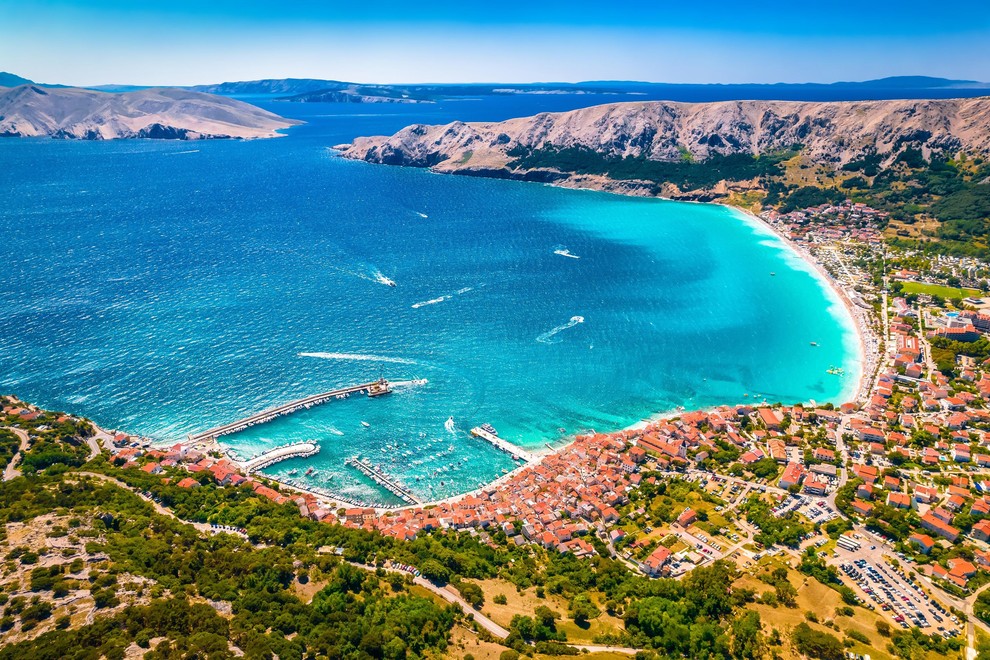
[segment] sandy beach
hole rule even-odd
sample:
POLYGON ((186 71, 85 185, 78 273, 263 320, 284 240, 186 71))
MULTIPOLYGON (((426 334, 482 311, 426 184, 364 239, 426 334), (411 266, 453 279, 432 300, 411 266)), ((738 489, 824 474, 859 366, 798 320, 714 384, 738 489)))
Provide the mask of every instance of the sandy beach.
POLYGON ((859 365, 859 376, 856 381, 856 389, 850 388, 850 394, 846 397, 848 402, 861 402, 867 397, 872 381, 873 374, 879 361, 879 342, 869 323, 869 318, 865 317, 866 310, 855 304, 851 299, 850 293, 802 246, 796 244, 770 224, 747 209, 728 205, 722 205, 735 212, 743 219, 753 226, 770 232, 794 255, 806 264, 811 272, 816 276, 826 289, 834 293, 839 302, 844 306, 853 322, 851 327, 857 336, 859 365))

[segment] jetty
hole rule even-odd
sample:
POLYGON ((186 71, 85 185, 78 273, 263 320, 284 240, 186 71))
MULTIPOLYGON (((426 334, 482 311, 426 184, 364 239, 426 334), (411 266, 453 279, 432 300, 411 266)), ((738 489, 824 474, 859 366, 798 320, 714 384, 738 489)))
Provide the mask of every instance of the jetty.
POLYGON ((352 466, 360 471, 379 485, 409 504, 422 504, 422 502, 417 496, 396 480, 388 475, 383 471, 369 462, 360 460, 356 456, 346 460, 345 464, 352 466))
POLYGON ((536 461, 534 456, 528 452, 502 439, 496 434, 489 431, 481 427, 476 427, 471 429, 471 434, 488 442, 500 450, 510 455, 513 459, 527 463, 536 461))
POLYGON ((319 454, 320 446, 314 442, 307 441, 280 446, 269 450, 262 454, 243 463, 244 472, 250 473, 270 466, 281 461, 291 458, 304 458, 319 454))
POLYGON ((215 427, 199 433, 188 435, 188 441, 193 444, 215 440, 221 436, 239 432, 253 426, 269 422, 282 416, 291 414, 301 409, 313 407, 334 399, 345 398, 354 393, 365 393, 370 397, 379 397, 391 392, 390 384, 384 377, 376 381, 342 388, 313 395, 278 406, 249 416, 239 420, 215 427))

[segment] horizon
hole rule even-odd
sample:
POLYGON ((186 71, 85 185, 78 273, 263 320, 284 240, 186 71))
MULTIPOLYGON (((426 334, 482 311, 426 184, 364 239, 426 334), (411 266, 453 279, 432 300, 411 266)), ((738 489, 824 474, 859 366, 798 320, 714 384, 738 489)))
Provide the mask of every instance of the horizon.
POLYGON ((853 79, 821 81, 811 80, 788 82, 783 81, 763 82, 716 82, 673 82, 657 80, 622 79, 595 79, 571 81, 565 80, 460 80, 445 82, 426 80, 407 82, 397 82, 377 80, 352 80, 330 77, 307 77, 292 75, 264 78, 246 78, 234 80, 217 80, 207 83, 178 83, 170 85, 134 82, 99 82, 83 85, 71 85, 56 81, 37 80, 13 71, 0 69, 0 75, 9 75, 28 80, 27 84, 33 84, 48 87, 73 87, 95 89, 103 87, 186 88, 197 86, 286 80, 314 80, 323 82, 365 85, 422 87, 433 86, 484 86, 497 85, 554 86, 629 85, 735 87, 760 86, 766 87, 783 86, 827 86, 858 85, 903 79, 927 79, 949 83, 971 83, 971 85, 947 85, 942 89, 978 89, 987 87, 990 94, 990 82, 984 80, 951 78, 944 76, 916 75, 900 75, 860 80, 853 79))
POLYGON ((830 9, 828 21, 814 9, 797 8, 779 1, 742 13, 725 1, 697 7, 658 7, 644 3, 605 9, 581 1, 566 3, 555 0, 536 9, 514 1, 495 14, 483 7, 442 1, 412 8, 390 1, 362 8, 328 7, 312 2, 293 3, 272 16, 263 5, 222 0, 204 8, 184 0, 163 7, 115 0, 43 0, 27 6, 0 0, 0 67, 44 84, 185 86, 288 77, 402 84, 466 84, 483 80, 527 84, 543 82, 636 81, 672 84, 761 85, 861 81, 900 76, 927 76, 979 81, 989 78, 990 56, 982 46, 990 40, 990 15, 982 4, 968 0, 922 22, 912 17, 928 8, 919 2, 863 6, 844 0, 830 9))

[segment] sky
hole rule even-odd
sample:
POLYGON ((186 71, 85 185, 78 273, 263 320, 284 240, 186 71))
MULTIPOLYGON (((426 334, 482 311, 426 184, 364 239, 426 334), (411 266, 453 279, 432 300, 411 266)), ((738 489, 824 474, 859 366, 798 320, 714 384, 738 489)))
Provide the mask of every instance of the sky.
POLYGON ((990 82, 990 4, 985 0, 960 0, 935 6, 930 0, 801 2, 773 0, 757 2, 638 0, 521 0, 396 2, 391 0, 302 0, 258 3, 247 0, 134 0, 104 1, 0 0, 0 69, 40 82, 76 85, 120 84, 185 85, 284 77, 315 78, 384 83, 443 82, 531 82, 599 80, 711 83, 833 82, 901 75, 926 75, 990 82))

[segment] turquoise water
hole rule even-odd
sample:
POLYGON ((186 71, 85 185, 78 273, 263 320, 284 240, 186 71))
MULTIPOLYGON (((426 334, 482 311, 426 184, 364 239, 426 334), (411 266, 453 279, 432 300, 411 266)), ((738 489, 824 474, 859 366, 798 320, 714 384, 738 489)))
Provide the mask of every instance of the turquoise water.
POLYGON ((342 461, 358 453, 383 466, 426 499, 463 492, 513 467, 507 456, 466 434, 472 426, 489 421, 509 440, 530 448, 560 442, 571 432, 618 429, 663 411, 747 401, 840 401, 854 389, 858 357, 849 317, 804 265, 763 229, 722 207, 638 199, 512 182, 447 176, 340 160, 326 148, 354 134, 380 132, 408 122, 413 115, 349 116, 334 105, 324 118, 307 106, 309 124, 276 141, 199 143, 0 140, 0 273, 0 388, 42 405, 88 415, 101 424, 168 441, 304 395, 376 378, 429 381, 376 400, 352 396, 225 438, 244 457, 297 438, 319 440, 323 451, 313 459, 283 462, 269 470, 357 498, 383 502, 396 501, 342 461), (832 365, 846 368, 844 377, 825 374, 832 365), (310 465, 318 475, 301 476, 310 465))

